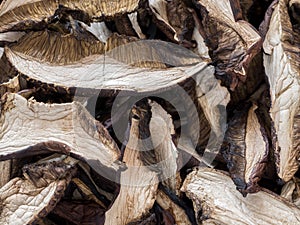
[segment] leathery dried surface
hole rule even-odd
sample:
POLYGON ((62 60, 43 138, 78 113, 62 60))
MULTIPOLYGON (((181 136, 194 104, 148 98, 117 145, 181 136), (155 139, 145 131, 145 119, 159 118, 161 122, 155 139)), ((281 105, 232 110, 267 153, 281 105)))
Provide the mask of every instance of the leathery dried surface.
POLYGON ((289 181, 293 176, 299 167, 299 162, 300 140, 299 136, 300 132, 300 87, 299 83, 300 75, 299 69, 300 57, 299 51, 300 43, 300 30, 297 26, 297 23, 291 23, 296 19, 293 19, 293 14, 289 14, 292 7, 294 1, 280 0, 272 15, 269 28, 263 45, 264 51, 264 64, 270 85, 270 91, 272 103, 271 114, 277 134, 278 140, 278 147, 276 152, 277 162, 277 171, 280 178, 285 181, 289 181))
POLYGON ((0 120, 1 125, 0 158, 4 159, 14 156, 19 158, 24 156, 35 155, 45 152, 54 151, 73 155, 84 159, 100 174, 105 171, 109 174, 112 172, 115 176, 116 171, 120 168, 121 164, 118 160, 121 152, 102 124, 95 120, 91 116, 82 105, 76 102, 63 104, 47 104, 36 102, 33 100, 27 100, 17 94, 8 94, 2 98, 2 107, 0 120))
POLYGON ((240 193, 235 190, 234 184, 228 175, 216 170, 207 168, 198 168, 187 176, 181 190, 185 192, 188 197, 193 201, 199 224, 248 224, 266 224, 298 224, 300 219, 300 209, 279 196, 275 194, 263 190, 257 193, 249 195, 245 199, 240 193))
POLYGON ((23 168, 24 173, 24 177, 18 177, 11 180, 4 186, 0 189, 1 193, 0 200, 1 204, 0 219, 0 224, 15 224, 19 225, 27 224, 31 224, 35 222, 40 218, 45 216, 52 210, 63 195, 65 190, 76 170, 71 163, 60 162, 58 163, 54 162, 50 164, 40 165, 31 164, 23 168))

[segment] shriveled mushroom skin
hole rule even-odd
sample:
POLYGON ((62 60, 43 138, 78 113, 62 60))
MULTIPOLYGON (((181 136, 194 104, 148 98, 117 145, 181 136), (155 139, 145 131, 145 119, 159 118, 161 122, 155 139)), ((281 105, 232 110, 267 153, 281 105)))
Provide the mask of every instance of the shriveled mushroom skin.
POLYGON ((64 192, 76 171, 76 167, 66 163, 62 162, 60 163, 52 163, 41 165, 32 164, 24 168, 24 174, 25 178, 18 177, 13 179, 0 189, 1 193, 0 199, 1 205, 0 220, 1 224, 34 224, 38 219, 46 216, 55 206, 60 199, 64 194, 64 192), (44 174, 46 167, 51 167, 52 169, 45 174, 44 174), (56 174, 50 173, 56 170, 56 174), (43 174, 43 177, 38 175, 43 174))
POLYGON ((299 78, 300 74, 299 70, 300 56, 299 52, 300 42, 300 31, 297 27, 297 15, 295 21, 293 11, 293 7, 297 7, 297 1, 280 0, 273 13, 270 22, 269 28, 263 44, 264 54, 264 64, 270 85, 270 90, 272 105, 270 113, 273 120, 278 140, 278 147, 275 153, 277 160, 277 168, 278 176, 285 182, 290 180, 298 169, 299 165, 300 137, 299 139, 300 115, 300 108, 299 104, 300 94, 299 78))

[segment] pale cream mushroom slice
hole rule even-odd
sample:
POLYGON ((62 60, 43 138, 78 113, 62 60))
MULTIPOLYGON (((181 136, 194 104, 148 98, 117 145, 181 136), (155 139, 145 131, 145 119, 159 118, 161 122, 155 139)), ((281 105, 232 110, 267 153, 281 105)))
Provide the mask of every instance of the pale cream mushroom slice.
POLYGON ((0 149, 0 159, 3 160, 13 157, 19 158, 26 156, 35 155, 48 152, 59 152, 63 154, 70 154, 77 158, 84 160, 98 173, 103 176, 114 181, 117 177, 118 170, 123 167, 119 160, 120 152, 116 144, 102 124, 94 119, 80 103, 76 102, 60 104, 48 104, 37 102, 31 99, 28 100, 17 94, 8 93, 2 97, 0 122, 1 126, 0 149))
POLYGON ((125 150, 123 160, 128 168, 127 170, 122 172, 120 176, 120 181, 121 187, 118 195, 112 206, 105 214, 105 225, 113 225, 117 224, 122 225, 137 221, 142 218, 143 215, 146 215, 153 206, 156 198, 158 185, 159 181, 157 172, 153 170, 150 166, 144 165, 142 159, 144 154, 150 157, 148 152, 153 150, 151 138, 149 138, 150 132, 149 127, 150 113, 149 105, 145 104, 132 109, 132 115, 129 139, 125 150))
POLYGON ((270 86, 270 92, 272 104, 270 114, 274 122, 275 129, 277 134, 277 148, 275 154, 277 160, 276 163, 278 175, 283 181, 287 182, 292 178, 299 167, 299 163, 300 141, 299 137, 300 121, 300 87, 299 83, 300 77, 300 72, 299 68, 300 58, 299 50, 300 44, 300 30, 297 26, 297 18, 293 19, 293 14, 289 13, 293 5, 299 7, 299 1, 280 0, 278 4, 275 8, 271 18, 269 28, 263 44, 264 56, 264 65, 270 86))
POLYGON ((184 182, 182 189, 193 202, 193 204, 196 215, 199 224, 236 224, 240 225, 259 224, 265 225, 270 224, 278 225, 279 224, 298 224, 300 220, 300 209, 293 204, 287 201, 283 198, 266 190, 263 190, 257 193, 249 195, 245 198, 235 189, 235 186, 230 177, 224 173, 210 168, 198 168, 189 174, 184 182))

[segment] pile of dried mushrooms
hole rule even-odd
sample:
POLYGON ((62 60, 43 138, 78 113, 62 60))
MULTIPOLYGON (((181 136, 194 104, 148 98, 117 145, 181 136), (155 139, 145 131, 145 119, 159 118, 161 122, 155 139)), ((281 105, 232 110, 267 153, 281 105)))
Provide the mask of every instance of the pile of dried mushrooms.
POLYGON ((243 224, 300 224, 300 0, 93 0, 0 0, 0 224, 11 225, 35 224, 40 225, 152 225, 243 224))

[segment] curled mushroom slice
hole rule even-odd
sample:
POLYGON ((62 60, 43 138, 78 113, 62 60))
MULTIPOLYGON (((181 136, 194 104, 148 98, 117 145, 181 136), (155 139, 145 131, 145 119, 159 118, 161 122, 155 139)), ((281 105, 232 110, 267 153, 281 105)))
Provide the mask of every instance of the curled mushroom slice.
POLYGON ((13 179, 0 189, 1 193, 0 199, 1 205, 0 220, 1 224, 17 224, 15 225, 31 224, 48 214, 52 210, 63 195, 66 188, 76 170, 72 162, 69 163, 63 161, 43 164, 32 164, 27 166, 24 170, 25 179, 18 177, 13 179))
MULTIPOLYGON (((6 55, 14 66, 20 73, 37 82, 52 84, 65 88, 76 87, 84 89, 97 90, 101 89, 112 90, 124 90, 134 92, 146 92, 162 90, 178 84, 185 81, 196 73, 201 71, 207 65, 196 54, 184 48, 177 45, 161 41, 151 40, 135 41, 133 42, 125 37, 112 36, 107 40, 106 44, 100 43, 99 46, 91 44, 81 47, 79 42, 78 49, 71 49, 73 55, 69 56, 67 50, 71 48, 67 41, 57 42, 64 39, 59 37, 57 40, 53 37, 51 38, 54 48, 49 48, 45 45, 47 41, 41 42, 41 48, 35 49, 36 48, 29 49, 27 46, 30 41, 25 41, 11 48, 6 48, 6 55), (82 52, 89 52, 87 57, 75 62, 69 59, 75 56, 83 57, 82 52), (94 48, 97 54, 91 54, 94 48), (68 65, 63 65, 59 63, 71 63, 68 65)), ((46 41, 49 34, 45 32, 39 34, 45 36, 46 41)), ((32 34, 31 38, 39 36, 37 34, 32 34)), ((30 39, 29 35, 26 39, 30 39)))
POLYGON ((29 0, 21 1, 7 0, 2 2, 0 6, 0 32, 3 32, 11 30, 24 30, 31 27, 36 26, 42 27, 43 23, 45 25, 47 20, 53 15, 58 7, 58 1, 54 0, 29 0))
POLYGON ((236 191, 233 183, 229 176, 217 170, 206 168, 198 168, 187 176, 181 190, 185 192, 188 197, 193 201, 194 209, 198 219, 198 224, 266 224, 276 224, 298 224, 300 219, 300 209, 279 196, 266 190, 263 190, 257 193, 249 195, 245 198, 237 191, 236 191))
POLYGON ((74 155, 76 157, 84 160, 98 173, 103 176, 113 180, 117 179, 116 174, 121 165, 117 162, 120 156, 120 152, 117 146, 105 128, 89 114, 83 106, 77 102, 61 104, 49 104, 39 103, 33 100, 27 100, 19 95, 7 93, 2 99, 0 122, 1 126, 0 149, 0 160, 10 159, 13 156, 18 158, 42 153, 51 151, 74 155))
POLYGON ((247 65, 260 49, 261 43, 261 39, 257 31, 248 23, 242 20, 235 21, 234 13, 231 8, 229 0, 223 1, 217 1, 199 0, 195 2, 202 19, 200 22, 202 31, 200 32, 211 52, 211 57, 216 66, 216 76, 221 79, 227 87, 230 87, 233 91, 240 81, 245 81, 246 75, 247 65))
POLYGON ((291 8, 288 3, 296 2, 297 1, 280 0, 278 4, 275 8, 271 18, 270 25, 263 44, 264 54, 264 66, 270 85, 270 90, 272 105, 270 112, 272 119, 273 119, 278 141, 278 147, 275 153, 277 160, 277 171, 280 178, 284 181, 289 181, 298 169, 299 165, 300 137, 299 139, 300 119, 300 87, 299 83, 300 77, 299 67, 300 59, 299 49, 300 45, 300 29, 296 29, 296 24, 293 19, 293 13, 289 14, 291 8))
POLYGON ((157 103, 153 102, 151 105, 151 113, 152 115, 149 126, 150 130, 151 138, 153 144, 155 157, 160 171, 160 178, 163 184, 167 186, 173 193, 177 194, 179 185, 176 179, 177 170, 178 170, 177 164, 177 160, 178 154, 176 147, 172 140, 172 134, 176 134, 172 123, 172 119, 170 115, 157 103))
POLYGON ((267 162, 269 151, 269 144, 266 132, 264 128, 261 124, 256 112, 257 106, 255 105, 252 106, 244 105, 241 110, 237 110, 228 125, 228 129, 226 133, 223 149, 223 154, 226 161, 231 176, 239 191, 244 195, 259 191, 258 182, 262 176, 267 162))
POLYGON ((133 108, 132 112, 131 126, 129 139, 124 154, 123 160, 126 164, 128 168, 127 170, 122 172, 120 182, 121 182, 121 186, 119 194, 112 206, 105 214, 105 223, 103 224, 111 225, 115 224, 124 225, 128 223, 137 221, 151 209, 155 201, 158 184, 158 177, 157 173, 147 166, 145 166, 141 159, 144 154, 149 155, 148 152, 153 150, 151 139, 149 139, 149 122, 150 116, 149 114, 150 110, 145 103, 143 106, 133 108))

